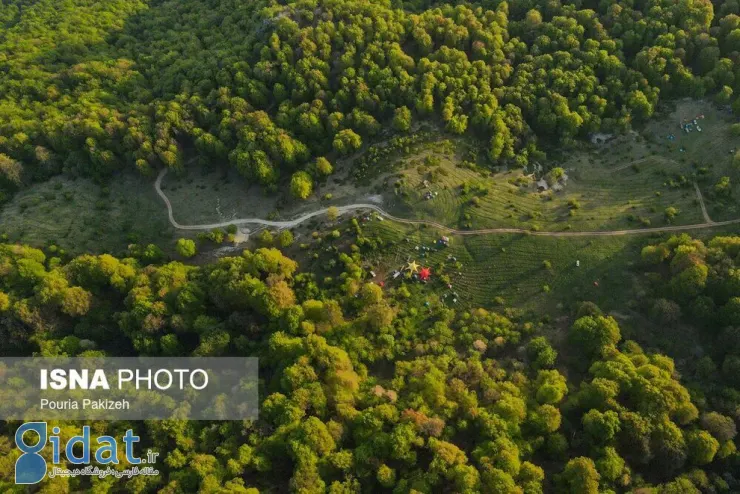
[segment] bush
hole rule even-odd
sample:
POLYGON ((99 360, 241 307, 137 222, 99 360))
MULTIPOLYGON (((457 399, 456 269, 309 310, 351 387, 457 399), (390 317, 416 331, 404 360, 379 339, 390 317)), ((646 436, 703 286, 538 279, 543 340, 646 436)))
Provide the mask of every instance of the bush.
POLYGON ((668 223, 672 223, 675 218, 679 213, 680 212, 677 208, 670 206, 672 207, 667 207, 664 212, 664 214, 665 218, 668 223))
POLYGON ((730 194, 731 188, 731 184, 730 177, 724 176, 714 185, 714 190, 716 194, 722 196, 726 196, 730 194))
POLYGON ((272 234, 269 230, 264 230, 259 234, 258 239, 260 244, 265 247, 272 246, 274 241, 274 238, 272 234))
POLYGON ((194 256, 197 252, 196 246, 194 241, 190 239, 181 238, 176 241, 176 250, 179 255, 184 258, 190 258, 194 256))
POLYGON ((221 244, 224 240, 225 236, 225 232, 223 230, 217 229, 213 229, 208 235, 209 240, 210 240, 216 244, 221 244))
POLYGON ((294 237, 290 230, 285 229, 280 232, 277 237, 277 242, 280 247, 285 248, 290 247, 294 241, 294 237))
POLYGON ((295 198, 302 199, 307 199, 311 194, 313 190, 313 183, 309 174, 303 171, 295 172, 291 178, 290 189, 291 193, 295 198))
POLYGON ((330 175, 333 171, 333 167, 329 161, 324 157, 320 157, 316 159, 315 166, 316 174, 320 176, 326 176, 330 175))

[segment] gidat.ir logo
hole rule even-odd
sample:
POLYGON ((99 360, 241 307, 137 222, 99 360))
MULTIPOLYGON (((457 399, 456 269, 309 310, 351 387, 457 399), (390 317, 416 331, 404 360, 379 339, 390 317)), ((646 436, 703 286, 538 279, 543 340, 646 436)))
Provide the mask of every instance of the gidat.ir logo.
POLYGON ((53 427, 49 436, 46 422, 28 422, 19 427, 15 435, 15 443, 21 453, 15 464, 15 484, 35 484, 41 482, 46 476, 53 477, 61 472, 67 476, 86 475, 101 475, 98 467, 89 467, 96 472, 87 473, 85 466, 90 466, 93 461, 98 465, 109 467, 105 473, 132 476, 133 475, 153 475, 159 473, 150 467, 140 469, 139 465, 154 464, 159 453, 148 450, 145 461, 133 454, 134 443, 139 442, 139 437, 134 435, 132 430, 128 429, 122 438, 126 461, 133 468, 122 471, 111 470, 110 465, 119 465, 117 441, 114 437, 105 435, 96 438, 97 448, 93 455, 91 448, 90 426, 83 426, 81 435, 73 436, 63 445, 61 440, 59 427, 53 427), (40 454, 47 444, 51 443, 51 462, 54 466, 49 470, 47 460, 40 454), (76 467, 73 473, 59 465, 70 464, 76 467), (35 432, 39 439, 34 442, 34 436, 28 432, 35 432))

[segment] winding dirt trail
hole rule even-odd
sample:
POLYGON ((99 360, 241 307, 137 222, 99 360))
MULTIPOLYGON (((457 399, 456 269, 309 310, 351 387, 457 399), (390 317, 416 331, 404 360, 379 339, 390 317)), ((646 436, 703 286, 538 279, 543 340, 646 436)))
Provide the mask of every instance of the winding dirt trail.
MULTIPOLYGON (((418 220, 399 218, 388 213, 377 205, 364 203, 358 203, 337 207, 339 214, 361 210, 367 210, 374 211, 385 218, 402 224, 421 225, 431 226, 450 234, 465 236, 496 234, 522 234, 536 236, 559 237, 581 237, 588 236, 601 237, 658 233, 697 230, 729 225, 740 224, 740 218, 726 221, 712 222, 706 211, 702 197, 697 185, 698 196, 706 222, 692 225, 675 225, 660 227, 604 231, 535 231, 517 228, 496 228, 472 230, 458 230, 430 220, 418 220)), ((168 171, 166 167, 159 174, 154 184, 154 188, 167 207, 169 220, 174 228, 184 230, 210 230, 216 228, 222 228, 232 225, 254 224, 279 228, 292 228, 308 220, 327 213, 328 208, 323 208, 286 221, 274 221, 257 218, 247 218, 230 220, 218 223, 187 225, 180 224, 175 220, 171 203, 161 188, 161 182, 168 171)))
POLYGON ((701 209, 705 223, 710 224, 714 224, 709 215, 706 207, 704 201, 703 196, 697 183, 694 181, 694 186, 698 199, 701 209))

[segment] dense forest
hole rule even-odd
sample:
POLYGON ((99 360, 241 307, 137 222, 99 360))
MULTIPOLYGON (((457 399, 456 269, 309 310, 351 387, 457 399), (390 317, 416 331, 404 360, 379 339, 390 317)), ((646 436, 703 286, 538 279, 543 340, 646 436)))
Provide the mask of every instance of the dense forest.
MULTIPOLYGON (((95 492, 228 493, 284 492, 319 493, 395 492, 526 493, 552 492, 597 493, 620 492, 665 493, 736 492, 740 485, 735 442, 738 396, 737 317, 740 285, 733 281, 740 237, 717 237, 707 245, 683 235, 645 248, 643 258, 651 264, 671 263, 652 278, 658 291, 692 306, 691 313, 725 340, 697 364, 697 375, 687 381, 708 380, 700 394, 685 387, 671 357, 644 351, 635 341, 623 340, 618 322, 588 302, 576 307, 562 342, 555 348, 541 334, 553 324, 548 318, 529 320, 516 310, 454 309, 436 295, 437 286, 407 279, 384 289, 369 280, 362 259, 372 245, 359 228, 347 230, 356 249, 335 249, 332 275, 318 279, 275 248, 261 248, 196 267, 150 255, 153 249, 132 249, 131 257, 119 259, 106 254, 61 259, 52 247, 44 251, 21 245, 0 245, 0 337, 3 354, 52 356, 127 355, 260 356, 260 418, 253 422, 154 421, 135 424, 146 445, 163 453, 161 477, 136 477, 122 485, 111 479, 92 479, 95 492)), ((0 487, 12 491, 13 464, 19 452, 12 446, 12 423, 5 423, 0 441, 0 487)), ((49 481, 46 492, 67 492, 92 487, 78 479, 58 478, 49 481)), ((132 425, 126 422, 98 422, 95 430, 116 432, 132 425)), ((671 300, 663 297, 656 302, 657 317, 671 318, 671 300)), ((77 433, 77 424, 61 424, 64 436, 77 433)))
POLYGON ((733 413, 739 412, 740 396, 740 272, 736 266, 740 261, 740 238, 732 236, 717 236, 706 244, 685 234, 657 244, 646 246, 641 253, 645 268, 649 270, 647 275, 650 288, 644 310, 667 331, 673 331, 680 322, 689 322, 700 329, 699 349, 691 360, 693 376, 709 403, 714 407, 733 413))
POLYGON ((482 158, 516 165, 540 158, 550 141, 562 146, 595 130, 623 129, 651 115, 659 98, 712 96, 740 111, 738 61, 740 45, 740 6, 737 1, 686 0, 537 2, 489 0, 478 2, 315 0, 288 1, 186 0, 108 0, 7 0, 0 4, 0 174, 6 196, 25 183, 61 172, 104 178, 114 171, 134 166, 146 174, 160 167, 182 167, 196 159, 211 166, 229 163, 249 181, 270 187, 300 170, 316 177, 332 172, 331 162, 354 152, 386 130, 407 131, 419 120, 432 120, 452 134, 469 133, 482 141, 482 158))

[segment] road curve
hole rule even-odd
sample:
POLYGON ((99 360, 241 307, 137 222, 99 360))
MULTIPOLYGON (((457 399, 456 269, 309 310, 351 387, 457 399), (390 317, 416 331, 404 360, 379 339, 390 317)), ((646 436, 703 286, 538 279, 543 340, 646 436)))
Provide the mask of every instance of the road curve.
MULTIPOLYGON (((710 221, 704 223, 689 225, 677 225, 637 229, 602 231, 535 231, 517 228, 497 228, 470 230, 458 230, 430 220, 418 220, 399 218, 388 213, 375 204, 356 203, 337 207, 339 214, 361 210, 371 210, 388 219, 396 222, 405 224, 430 226, 451 234, 465 236, 496 234, 523 234, 535 236, 560 237, 578 237, 591 236, 598 237, 643 234, 697 230, 729 225, 740 224, 740 218, 731 220, 715 222, 710 221)), ((208 230, 235 225, 255 224, 280 228, 292 228, 312 218, 326 214, 329 208, 323 208, 286 221, 274 221, 257 218, 236 219, 218 223, 187 225, 180 224, 175 220, 171 203, 161 188, 161 181, 169 170, 165 167, 159 174, 154 184, 154 188, 167 207, 169 220, 174 228, 182 230, 208 230)))

